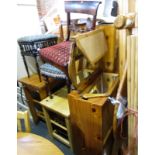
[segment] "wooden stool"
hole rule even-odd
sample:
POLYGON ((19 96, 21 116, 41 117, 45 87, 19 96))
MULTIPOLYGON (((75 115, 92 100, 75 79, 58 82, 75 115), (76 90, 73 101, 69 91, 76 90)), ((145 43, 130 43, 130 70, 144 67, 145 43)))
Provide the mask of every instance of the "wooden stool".
POLYGON ((40 72, 39 68, 39 65, 37 60, 37 56, 39 56, 38 49, 44 48, 52 45, 55 45, 57 42, 58 37, 54 35, 50 34, 48 34, 44 35, 27 36, 19 38, 17 41, 20 48, 21 54, 23 58, 24 64, 29 78, 30 76, 27 63, 25 57, 26 56, 30 56, 34 57, 36 65, 36 67, 39 77, 40 82, 41 80, 40 72))

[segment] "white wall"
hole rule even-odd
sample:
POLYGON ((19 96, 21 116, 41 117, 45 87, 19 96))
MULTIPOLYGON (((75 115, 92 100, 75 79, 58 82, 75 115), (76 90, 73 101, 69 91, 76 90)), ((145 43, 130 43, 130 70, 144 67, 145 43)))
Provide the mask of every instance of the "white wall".
MULTIPOLYGON (((26 36, 32 35, 41 34, 41 27, 40 29, 39 19, 37 11, 36 2, 35 0, 18 0, 17 3, 17 19, 18 23, 16 24, 17 26, 17 39, 21 37, 26 36)), ((23 61, 22 56, 21 58, 20 51, 18 45, 17 46, 17 79, 27 76, 27 75, 23 61)), ((30 73, 31 74, 36 72, 35 63, 33 58, 29 57, 26 58, 28 58, 27 60, 30 73)))

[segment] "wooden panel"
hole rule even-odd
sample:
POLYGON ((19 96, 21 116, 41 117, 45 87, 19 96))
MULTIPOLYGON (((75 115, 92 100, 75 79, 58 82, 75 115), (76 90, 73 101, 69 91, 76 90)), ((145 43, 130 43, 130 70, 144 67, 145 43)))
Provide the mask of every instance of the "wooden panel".
POLYGON ((40 104, 45 107, 49 109, 53 109, 51 110, 54 111, 59 114, 63 115, 65 117, 69 117, 70 114, 69 109, 67 97, 67 89, 65 88, 63 88, 61 89, 52 95, 52 98, 48 97, 41 101, 40 104))
POLYGON ((104 66, 104 71, 107 71, 112 72, 114 69, 114 63, 117 47, 116 32, 116 30, 113 24, 108 24, 110 25, 103 25, 97 26, 98 29, 102 29, 104 31, 107 43, 108 49, 108 50, 105 54, 103 58, 104 66))
POLYGON ((29 77, 30 78, 26 77, 22 78, 18 81, 21 82, 23 84, 25 84, 29 86, 31 86, 36 89, 41 89, 46 86, 45 81, 44 83, 43 78, 41 82, 40 83, 38 74, 35 74, 29 77))
POLYGON ((92 98, 87 100, 81 99, 80 95, 76 93, 78 92, 72 91, 74 92, 70 93, 68 97, 71 116, 71 125, 72 133, 73 145, 73 149, 76 155, 102 155, 103 151, 104 145, 111 132, 112 128, 112 122, 113 108, 112 104, 108 103, 107 101, 107 97, 97 98, 92 98))
POLYGON ((76 38, 76 42, 77 46, 89 61, 92 65, 93 66, 95 66, 96 63, 99 62, 100 59, 103 58, 103 57, 107 51, 107 43, 105 39, 105 36, 103 31, 98 29, 98 30, 88 32, 77 36, 76 38))
POLYGON ((69 95, 69 104, 71 112, 71 122, 73 137, 73 149, 76 155, 88 155, 86 154, 92 155, 102 153, 100 152, 102 149, 102 139, 101 141, 102 134, 101 136, 102 123, 103 122, 99 121, 102 117, 101 112, 101 108, 99 109, 95 106, 92 107, 91 103, 88 102, 83 100, 76 99, 72 96, 69 95), (94 113, 93 115, 91 114, 94 113))

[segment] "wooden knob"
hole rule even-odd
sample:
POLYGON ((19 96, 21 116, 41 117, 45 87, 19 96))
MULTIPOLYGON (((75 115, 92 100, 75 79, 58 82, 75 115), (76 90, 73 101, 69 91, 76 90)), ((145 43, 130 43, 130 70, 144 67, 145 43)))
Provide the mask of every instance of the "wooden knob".
POLYGON ((114 24, 117 29, 127 28, 131 28, 135 27, 135 15, 137 14, 133 13, 129 13, 131 14, 123 15, 118 15, 114 22, 114 24))
POLYGON ((125 26, 125 22, 126 20, 125 16, 121 15, 120 15, 115 19, 114 23, 115 27, 119 29, 123 28, 125 26))

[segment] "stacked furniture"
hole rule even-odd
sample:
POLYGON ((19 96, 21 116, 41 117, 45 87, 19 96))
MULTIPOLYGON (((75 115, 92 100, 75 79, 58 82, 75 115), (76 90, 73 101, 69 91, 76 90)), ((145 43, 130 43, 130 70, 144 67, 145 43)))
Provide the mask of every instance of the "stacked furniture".
MULTIPOLYGON (((22 85, 26 99, 26 103, 27 103, 29 108, 34 122, 36 123, 40 120, 45 120, 41 105, 40 106, 40 101, 44 99, 48 96, 48 91, 47 86, 44 80, 42 78, 41 83, 38 77, 38 74, 34 74, 29 77, 30 78, 26 77, 22 78, 18 80, 22 85)), ((59 82, 53 79, 51 79, 49 83, 53 92, 60 88, 64 84, 59 82)))
POLYGON ((25 56, 30 56, 34 57, 36 65, 36 68, 39 76, 40 82, 41 80, 40 72, 39 67, 39 65, 37 59, 37 57, 39 54, 38 50, 42 48, 43 48, 54 45, 58 42, 57 41, 58 37, 56 35, 48 34, 42 34, 44 35, 39 35, 27 36, 19 38, 17 41, 20 48, 21 54, 23 58, 24 63, 28 76, 29 77, 30 77, 30 73, 29 72, 28 67, 25 56))
POLYGON ((85 79, 78 84, 77 89, 73 91, 68 95, 70 114, 70 120, 73 146, 73 150, 76 155, 101 155, 105 153, 110 155, 110 149, 107 147, 111 145, 108 142, 113 129, 113 122, 114 106, 110 102, 108 98, 110 96, 115 96, 116 91, 119 79, 118 74, 114 73, 108 73, 104 72, 104 67, 103 59, 108 51, 107 40, 114 36, 110 34, 106 38, 105 34, 104 29, 100 29, 82 34, 76 37, 76 44, 77 46, 86 58, 88 62, 92 67, 92 71, 88 70, 89 74, 85 79))
POLYGON ((70 58, 75 49, 75 42, 70 40, 71 32, 84 32, 92 30, 94 30, 96 26, 96 20, 97 12, 99 5, 102 2, 98 1, 82 1, 84 2, 78 1, 65 1, 65 10, 67 14, 67 36, 66 40, 53 46, 48 47, 46 48, 40 49, 40 56, 47 64, 43 64, 40 68, 42 74, 47 77, 47 81, 49 76, 50 77, 57 79, 65 79, 68 90, 69 93, 71 89, 71 82, 68 71, 68 66, 70 62, 70 58), (85 23, 82 23, 77 20, 71 20, 71 14, 74 13, 80 13, 90 15, 92 16, 92 19, 87 19, 85 23), (81 28, 81 25, 85 25, 83 26, 81 28))

